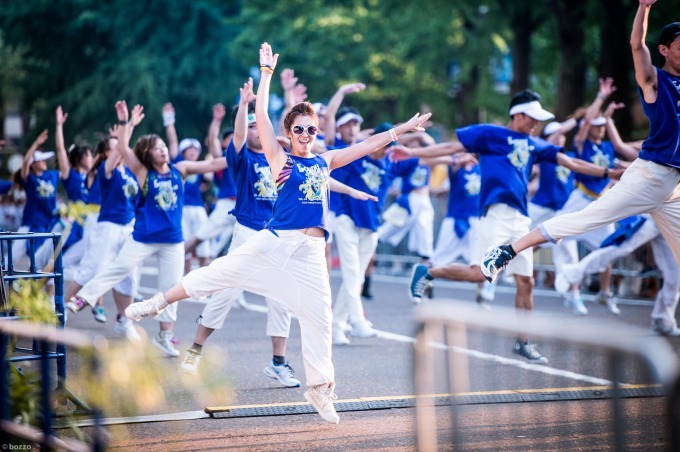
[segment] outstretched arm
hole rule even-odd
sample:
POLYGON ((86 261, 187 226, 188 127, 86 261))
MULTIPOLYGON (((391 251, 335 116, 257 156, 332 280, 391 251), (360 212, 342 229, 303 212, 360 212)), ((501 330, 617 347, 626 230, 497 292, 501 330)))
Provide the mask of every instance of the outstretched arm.
POLYGON ((332 147, 335 143, 336 126, 335 117, 346 94, 355 93, 365 89, 365 85, 362 83, 354 83, 341 86, 329 101, 326 112, 326 118, 324 134, 326 144, 332 147))
POLYGON ((180 171, 183 177, 193 174, 199 174, 210 173, 222 170, 227 167, 226 157, 220 157, 216 159, 197 161, 191 161, 185 160, 178 163, 174 166, 180 171))
POLYGON ((177 158, 178 152, 178 137, 175 126, 176 113, 172 104, 168 102, 162 108, 162 113, 163 121, 166 132, 166 136, 170 160, 173 161, 177 158))
POLYGON ((68 114, 63 112, 62 107, 58 106, 56 110, 56 127, 55 134, 56 152, 60 175, 61 179, 64 180, 68 178, 71 168, 67 151, 65 147, 65 143, 63 131, 63 126, 68 117, 68 114))
POLYGON ((366 201, 369 200, 377 202, 378 198, 375 196, 368 193, 363 192, 338 181, 330 176, 329 181, 329 186, 330 190, 339 193, 347 195, 355 199, 366 201))
POLYGON ((599 90, 597 96, 586 110, 583 120, 583 126, 578 131, 574 138, 574 145, 579 155, 582 151, 583 145, 588 136, 591 121, 600 114, 603 103, 616 89, 613 83, 613 78, 599 79, 599 90))
POLYGON ((284 166, 287 156, 283 149, 278 143, 274 129, 268 114, 268 106, 269 92, 272 76, 278 60, 279 55, 273 53, 270 45, 266 42, 261 45, 260 54, 260 60, 261 76, 258 88, 256 104, 256 115, 257 129, 264 152, 271 169, 275 181, 278 177, 279 173, 284 166))
POLYGON ((235 118, 234 129, 233 142, 236 152, 240 152, 247 140, 248 128, 248 104, 257 99, 253 91, 253 81, 250 77, 240 90, 240 98, 237 113, 235 118))
POLYGON ((217 158, 222 157, 223 154, 219 135, 222 122, 226 114, 226 110, 223 104, 219 103, 213 106, 213 117, 209 129, 207 138, 209 151, 213 158, 217 158))
POLYGON ((391 161, 399 161, 415 157, 422 158, 434 158, 443 156, 452 155, 467 151, 465 147, 459 142, 455 142, 445 142, 425 147, 415 148, 410 148, 399 145, 393 147, 388 150, 391 161))
POLYGON ((557 155, 557 162, 558 164, 567 168, 576 173, 597 177, 619 179, 623 172, 623 169, 617 169, 603 168, 581 159, 569 157, 560 151, 557 155))
POLYGON ((630 44, 632 51, 636 80, 642 91, 645 102, 650 103, 655 103, 657 96, 657 74, 652 62, 650 51, 645 42, 648 26, 648 18, 651 7, 657 0, 639 0, 639 6, 633 22, 630 44))
POLYGON ((632 145, 623 141, 620 136, 612 117, 613 112, 626 106, 622 103, 611 102, 606 109, 604 115, 607 120, 606 127, 609 138, 616 151, 628 161, 632 161, 636 159, 638 155, 638 150, 632 145))
POLYGON ((28 149, 24 157, 20 174, 23 181, 27 179, 30 169, 31 162, 34 153, 38 147, 45 143, 48 137, 48 130, 43 130, 28 149))
MULTIPOLYGON (((144 184, 147 174, 147 169, 137 157, 134 152, 129 146, 133 125, 128 119, 129 113, 125 100, 117 102, 115 106, 119 123, 119 139, 116 147, 126 164, 135 175, 140 186, 144 184)), ((143 118, 143 114, 141 114, 140 122, 143 118)), ((143 110, 140 105, 139 110, 143 110)), ((138 109, 137 105, 134 109, 138 109)))
POLYGON ((374 135, 364 141, 344 149, 328 151, 322 155, 327 162, 330 170, 341 167, 377 150, 385 146, 393 141, 397 141, 399 136, 411 131, 424 131, 422 124, 429 119, 431 113, 423 114, 418 113, 407 122, 385 132, 374 135))

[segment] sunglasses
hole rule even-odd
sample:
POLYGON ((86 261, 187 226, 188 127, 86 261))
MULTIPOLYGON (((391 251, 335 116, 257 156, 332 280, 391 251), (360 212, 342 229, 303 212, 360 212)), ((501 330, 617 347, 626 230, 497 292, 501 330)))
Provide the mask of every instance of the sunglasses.
POLYGON ((318 129, 317 127, 313 125, 305 126, 300 125, 296 125, 291 128, 292 132, 296 135, 302 135, 306 130, 306 133, 310 136, 314 136, 318 133, 318 129))

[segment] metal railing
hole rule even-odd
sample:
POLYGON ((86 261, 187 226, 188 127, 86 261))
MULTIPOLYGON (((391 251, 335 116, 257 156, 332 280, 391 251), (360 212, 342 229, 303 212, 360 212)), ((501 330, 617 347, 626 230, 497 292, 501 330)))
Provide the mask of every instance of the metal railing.
POLYGON ((654 432, 655 438, 663 437, 663 447, 673 446, 673 450, 680 450, 680 385, 677 354, 665 339, 650 335, 648 331, 626 325, 624 332, 619 324, 597 324, 540 313, 523 314, 513 309, 497 307, 490 313, 462 303, 437 301, 416 307, 413 314, 418 327, 415 351, 416 428, 418 450, 435 451, 441 448, 468 449, 483 444, 488 449, 512 448, 531 449, 556 447, 561 449, 606 447, 624 451, 631 431, 642 428, 653 404, 662 425, 654 432), (556 360, 553 367, 530 364, 510 351, 513 338, 525 335, 542 341, 540 349, 556 360), (560 388, 569 379, 581 380, 578 388, 560 388), (490 419, 484 426, 472 419, 490 419), (500 343, 504 352, 493 354, 500 343), (499 432, 503 432, 506 443, 500 442, 499 432), (635 379, 635 384, 622 383, 635 379))

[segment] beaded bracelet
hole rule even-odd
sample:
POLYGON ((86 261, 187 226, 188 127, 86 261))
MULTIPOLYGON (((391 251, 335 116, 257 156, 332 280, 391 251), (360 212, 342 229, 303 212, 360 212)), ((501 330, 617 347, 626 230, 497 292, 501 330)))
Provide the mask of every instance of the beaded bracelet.
POLYGON ((398 141, 398 137, 395 130, 393 129, 389 129, 389 133, 391 138, 391 141, 395 142, 398 141))

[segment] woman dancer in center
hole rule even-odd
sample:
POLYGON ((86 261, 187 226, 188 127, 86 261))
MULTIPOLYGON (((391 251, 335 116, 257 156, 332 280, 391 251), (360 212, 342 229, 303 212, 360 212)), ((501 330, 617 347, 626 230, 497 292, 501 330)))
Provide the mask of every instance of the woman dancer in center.
POLYGON ((331 151, 315 156, 311 151, 318 130, 318 119, 311 104, 304 102, 294 106, 284 120, 285 133, 292 142, 289 154, 279 144, 267 113, 270 83, 279 55, 273 54, 269 44, 263 43, 260 50, 260 68, 262 72, 256 102, 256 120, 258 133, 278 191, 272 218, 265 229, 258 232, 232 253, 186 275, 180 284, 143 302, 135 303, 126 309, 126 315, 133 319, 157 315, 169 305, 183 299, 204 297, 222 289, 236 287, 267 297, 276 299, 285 304, 298 316, 302 339, 302 351, 308 388, 304 396, 327 422, 338 423, 339 419, 333 405, 335 383, 333 365, 331 361, 331 293, 325 261, 326 215, 328 207, 328 183, 329 171, 347 164, 384 146, 406 132, 423 130, 421 124, 431 116, 418 114, 405 123, 387 132, 377 134, 358 144, 339 151, 331 151))

